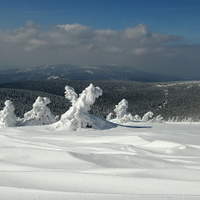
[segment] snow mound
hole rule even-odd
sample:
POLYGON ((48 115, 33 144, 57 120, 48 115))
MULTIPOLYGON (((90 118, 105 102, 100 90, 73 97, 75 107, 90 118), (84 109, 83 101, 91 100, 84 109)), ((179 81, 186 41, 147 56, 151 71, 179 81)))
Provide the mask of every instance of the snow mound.
POLYGON ((20 148, 14 148, 10 147, 5 151, 0 149, 0 159, 5 161, 3 162, 6 163, 12 163, 12 165, 21 166, 25 166, 30 169, 30 168, 35 169, 53 169, 60 170, 65 169, 72 170, 84 170, 89 169, 95 167, 91 163, 79 160, 70 154, 70 152, 55 151, 54 149, 50 150, 42 148, 30 148, 26 147, 20 148))
POLYGON ((100 117, 93 115, 89 115, 89 117, 87 119, 88 123, 89 121, 90 123, 84 127, 80 126, 77 127, 76 125, 74 128, 74 126, 70 120, 66 120, 64 123, 66 124, 62 124, 61 120, 53 124, 52 125, 51 127, 55 128, 60 131, 65 130, 71 131, 78 130, 84 128, 89 128, 93 130, 94 129, 100 130, 104 130, 113 128, 117 127, 117 124, 110 122, 101 117, 100 117))
POLYGON ((105 153, 87 153, 89 154, 83 153, 72 153, 72 154, 75 158, 95 164, 99 166, 111 168, 131 168, 133 169, 138 168, 142 169, 149 168, 166 168, 174 166, 174 164, 169 162, 162 159, 149 157, 144 155, 142 156, 135 152, 130 153, 120 152, 116 151, 115 153, 113 152, 109 152, 105 153))
POLYGON ((172 154, 181 156, 191 156, 189 155, 198 156, 200 153, 200 149, 198 148, 193 147, 185 144, 181 144, 172 142, 157 140, 147 144, 143 145, 143 148, 150 150, 151 152, 158 153, 172 154))
POLYGON ((181 146, 182 145, 177 143, 164 141, 156 140, 146 145, 145 146, 145 147, 156 148, 173 148, 181 146))
POLYGON ((117 124, 110 122, 101 117, 96 116, 94 115, 90 115, 90 120, 92 124, 92 128, 95 129, 100 130, 104 130, 113 128, 117 127, 117 124))

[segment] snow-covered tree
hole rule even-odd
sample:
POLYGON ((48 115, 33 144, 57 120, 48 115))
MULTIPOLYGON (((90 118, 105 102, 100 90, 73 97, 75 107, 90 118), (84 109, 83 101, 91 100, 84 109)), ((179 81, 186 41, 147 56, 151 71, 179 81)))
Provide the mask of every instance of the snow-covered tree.
POLYGON ((151 118, 152 120, 153 114, 154 116, 153 112, 149 111, 150 112, 145 113, 143 117, 142 116, 142 121, 146 122, 150 120, 151 118))
POLYGON ((5 102, 5 108, 4 106, 3 110, 0 111, 0 127, 12 127, 16 126, 17 122, 17 118, 14 112, 15 110, 14 106, 12 102, 13 101, 7 100, 5 102))
POLYGON ((102 95, 102 91, 99 87, 95 87, 92 83, 86 88, 84 89, 77 99, 76 94, 72 88, 66 87, 65 88, 67 92, 65 94, 67 93, 66 97, 71 100, 72 104, 72 105, 67 112, 62 115, 60 120, 59 122, 55 124, 55 127, 59 129, 60 128, 68 130, 75 130, 78 128, 80 128, 93 127, 93 123, 92 116, 87 112, 90 110, 90 106, 93 105, 96 99, 97 98, 102 95))
POLYGON ((65 86, 65 97, 70 101, 72 105, 74 104, 78 97, 77 93, 75 92, 74 88, 73 88, 69 86, 65 86))
POLYGON ((25 125, 44 125, 51 124, 57 121, 55 117, 51 112, 47 105, 48 104, 50 103, 50 99, 46 97, 41 97, 39 96, 36 100, 34 104, 33 105, 33 109, 28 112, 24 114, 24 116, 22 124, 25 125))
POLYGON ((126 114, 127 116, 128 101, 125 99, 124 99, 118 103, 119 104, 115 106, 114 112, 116 113, 116 118, 118 119, 122 119, 126 114))
POLYGON ((124 99, 117 104, 119 105, 116 105, 114 111, 116 115, 116 118, 112 120, 110 117, 113 116, 111 114, 111 112, 107 117, 108 121, 109 119, 110 118, 110 120, 116 123, 124 123, 132 121, 134 121, 134 117, 129 113, 127 112, 128 106, 128 101, 125 99, 124 99))
POLYGON ((113 113, 109 113, 106 117, 106 120, 110 121, 112 119, 113 113))

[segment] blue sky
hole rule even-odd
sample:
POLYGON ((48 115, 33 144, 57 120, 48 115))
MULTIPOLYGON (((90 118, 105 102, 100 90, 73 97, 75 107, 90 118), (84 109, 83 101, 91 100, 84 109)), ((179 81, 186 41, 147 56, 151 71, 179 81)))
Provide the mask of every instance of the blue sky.
MULTIPOLYGON (((73 64, 103 64, 100 60, 105 57, 99 53, 103 51, 100 42, 104 37, 110 45, 107 49, 107 56, 109 50, 112 51, 109 58, 105 59, 105 63, 130 65, 143 70, 167 73, 166 67, 170 65, 179 66, 185 65, 182 70, 187 74, 186 65, 192 64, 195 74, 198 70, 199 58, 197 52, 199 51, 200 37, 200 28, 199 24, 200 20, 200 0, 100 0, 52 0, 48 1, 44 0, 0 0, 0 45, 4 47, 1 51, 5 54, 5 49, 10 50, 10 57, 6 59, 5 55, 0 62, 0 67, 23 66, 27 66, 47 64, 60 62, 70 62, 73 64), (53 57, 51 51, 43 55, 49 62, 45 61, 37 54, 36 49, 42 51, 44 46, 48 44, 48 48, 56 48, 60 54, 62 47, 55 43, 50 45, 50 40, 52 40, 52 35, 60 35, 60 39, 65 37, 65 41, 69 39, 68 27, 61 27, 66 31, 65 34, 58 29, 58 25, 68 25, 79 24, 79 27, 73 27, 73 32, 78 38, 70 38, 70 40, 76 39, 73 44, 73 48, 71 51, 64 49, 63 57, 55 55, 55 61, 47 56, 53 57), (130 52, 131 46, 126 47, 127 41, 130 37, 130 34, 140 35, 140 30, 144 37, 139 39, 142 41, 147 40, 140 45, 137 43, 137 49, 134 50, 134 61, 129 53, 123 58, 116 60, 113 51, 120 53, 117 49, 120 45, 124 48, 123 52, 130 52), (75 49, 75 42, 84 36, 85 37, 80 44, 87 43, 88 53, 84 58, 80 54, 80 50, 75 49), (155 49, 154 53, 168 44, 167 49, 162 49, 162 53, 165 53, 165 58, 156 58, 156 53, 150 57, 150 53, 146 54, 141 57, 144 52, 148 52, 146 47, 150 48, 150 44, 155 49), (188 56, 187 62, 183 63, 179 60, 191 51, 192 55, 188 56), (122 42, 118 45, 112 41, 107 39, 110 37, 122 42), (161 59, 166 59, 164 67, 158 67, 162 64, 161 59), (148 58, 149 67, 142 60, 148 58), (70 59, 64 60, 65 54, 70 55, 70 59), (15 48, 21 50, 21 54, 14 52, 15 48), (25 59, 23 63, 23 55, 29 58, 30 62, 25 59), (104 36, 96 30, 104 30, 104 36), (87 38, 92 36, 92 42, 88 42, 87 38), (91 56, 94 52, 90 53, 94 48, 97 54, 91 56), (28 38, 22 40, 22 33, 28 38), (109 32, 110 36, 108 38, 108 29, 115 32, 109 32), (80 57, 80 62, 77 62, 77 57, 80 57), (98 57, 96 48, 98 48, 99 55, 98 57), (149 35, 151 35, 151 40, 148 40, 149 35), (9 60, 12 55, 13 61, 9 60), (159 37, 155 39, 156 33, 159 37), (48 42, 44 37, 49 38, 48 42), (31 53, 34 58, 31 60, 31 53), (38 62, 34 62, 37 58, 38 62), (125 42, 124 37, 127 37, 125 42)), ((132 37, 133 49, 135 44, 133 41, 136 37, 132 37)), ((181 70, 177 68, 177 73, 181 70)))
POLYGON ((5 0, 0 2, 0 29, 12 28, 16 28, 24 25, 27 20, 30 20, 36 23, 48 26, 56 24, 68 24, 77 23, 89 26, 95 29, 122 29, 129 26, 134 26, 141 23, 146 24, 151 30, 166 34, 181 35, 191 40, 200 42, 200 36, 199 38, 200 28, 199 24, 200 18, 200 0, 122 0, 52 0, 48 1, 44 0, 18 0, 20 1, 12 0, 5 0))

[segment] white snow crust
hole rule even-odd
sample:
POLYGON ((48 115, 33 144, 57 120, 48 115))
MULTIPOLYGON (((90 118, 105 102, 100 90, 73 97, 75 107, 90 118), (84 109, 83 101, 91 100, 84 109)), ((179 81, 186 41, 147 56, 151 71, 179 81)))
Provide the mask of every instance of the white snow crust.
POLYGON ((64 200, 68 199, 73 200, 168 200, 200 200, 200 124, 196 123, 191 124, 165 123, 134 122, 125 124, 106 130, 84 129, 75 131, 54 131, 51 126, 32 126, 0 128, 0 199, 5 200, 31 200, 35 199, 46 200, 64 200))

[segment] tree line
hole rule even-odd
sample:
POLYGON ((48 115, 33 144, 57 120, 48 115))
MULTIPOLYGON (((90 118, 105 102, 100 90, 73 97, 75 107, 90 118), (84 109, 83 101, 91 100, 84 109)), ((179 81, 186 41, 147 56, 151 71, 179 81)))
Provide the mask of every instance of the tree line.
MULTIPOLYGON (((93 85, 98 85, 103 91, 103 95, 97 99, 90 112, 96 115, 106 117, 122 99, 126 99, 129 103, 128 111, 133 115, 137 114, 143 116, 147 111, 151 111, 156 115, 161 114, 166 120, 178 117, 180 121, 186 118, 191 118, 195 121, 199 121, 200 117, 200 89, 199 82, 190 83, 178 82, 172 84, 166 83, 143 83, 130 81, 106 80, 103 81, 92 81, 93 85)), ((62 114, 64 110, 68 109, 70 104, 68 100, 63 97, 64 93, 64 87, 68 85, 74 88, 78 94, 89 85, 91 81, 87 81, 55 80, 57 81, 49 80, 42 80, 40 81, 29 81, 0 85, 0 107, 2 108, 4 100, 12 98, 16 109, 16 114, 20 115, 25 111, 29 110, 37 96, 46 96, 52 100, 49 106, 54 114, 58 115, 62 114)))

